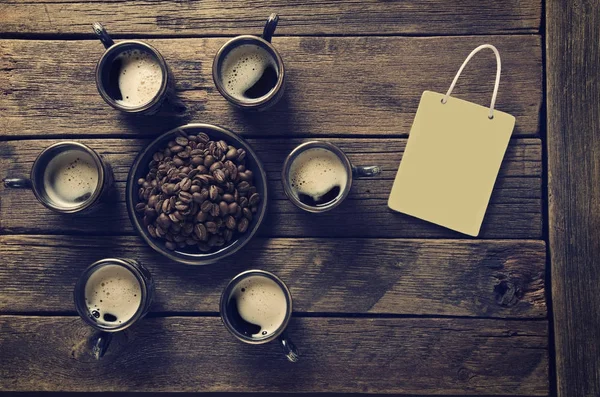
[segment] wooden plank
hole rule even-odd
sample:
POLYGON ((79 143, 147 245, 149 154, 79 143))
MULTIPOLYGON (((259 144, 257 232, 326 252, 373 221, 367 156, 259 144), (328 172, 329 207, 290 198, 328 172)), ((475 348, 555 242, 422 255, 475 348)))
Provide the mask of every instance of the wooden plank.
POLYGON ((288 285, 294 297, 294 307, 297 312, 330 313, 367 313, 525 318, 546 318, 544 277, 545 271, 545 243, 540 241, 496 240, 491 241, 447 240, 333 239, 257 239, 237 255, 211 266, 198 267, 175 264, 155 253, 138 237, 97 237, 0 235, 0 252, 4 262, 0 270, 0 312, 73 312, 72 287, 86 266, 107 256, 135 258, 147 266, 156 280, 157 293, 152 312, 217 312, 221 292, 229 280, 239 272, 252 268, 269 270, 279 275, 288 285))
POLYGON ((547 32, 547 54, 548 132, 549 208, 549 239, 552 262, 552 293, 556 350, 557 396, 600 396, 600 316, 597 309, 600 305, 598 286, 600 282, 600 268, 597 263, 600 252, 600 221, 597 215, 600 196, 600 139, 600 77, 598 73, 600 62, 600 4, 596 2, 565 2, 553 0, 548 2, 546 20, 547 32))
MULTIPOLYGON (((298 209, 284 197, 280 181, 280 170, 284 157, 303 140, 293 139, 284 140, 258 139, 250 141, 264 161, 268 172, 271 197, 267 219, 260 232, 263 236, 274 237, 449 237, 458 238, 460 234, 387 209, 387 199, 406 143, 406 139, 385 139, 327 138, 347 152, 351 160, 357 164, 378 164, 385 170, 378 178, 357 180, 347 201, 333 211, 315 216, 298 209)), ((0 188, 0 230, 4 233, 95 233, 134 234, 124 203, 125 179, 135 156, 148 141, 123 139, 101 140, 82 140, 103 154, 113 166, 117 182, 118 196, 101 210, 88 215, 69 217, 54 213, 42 207, 30 191, 0 188)), ((540 238, 542 230, 541 171, 541 143, 539 139, 518 139, 509 146, 482 229, 481 238, 540 238)), ((27 175, 38 152, 57 140, 4 141, 0 146, 0 168, 2 176, 27 175)))
POLYGON ((216 0, 198 2, 164 1, 157 2, 137 1, 75 1, 53 0, 44 3, 9 0, 0 5, 0 24, 4 33, 19 34, 90 34, 90 23, 95 20, 103 21, 115 34, 172 35, 222 35, 259 34, 269 13, 277 12, 282 16, 277 33, 283 35, 355 34, 359 35, 380 34, 453 34, 538 33, 541 25, 541 0, 508 0, 501 3, 491 0, 468 0, 457 3, 449 3, 442 0, 435 0, 415 4, 408 2, 382 2, 371 0, 357 2, 348 0, 332 2, 317 1, 291 2, 279 0, 262 1, 259 7, 255 2, 245 0, 226 5, 216 0))
MULTIPOLYGON (((542 58, 540 36, 515 36, 430 37, 420 38, 388 37, 278 37, 273 40, 285 62, 288 75, 285 96, 279 104, 265 113, 248 114, 233 108, 217 91, 211 77, 213 57, 227 38, 149 40, 163 53, 174 73, 181 105, 173 106, 156 117, 128 117, 109 107, 97 93, 93 69, 103 50, 99 41, 0 40, 0 112, 0 131, 4 137, 62 135, 114 135, 147 136, 159 133, 190 121, 205 122, 222 125, 245 135, 265 136, 372 135, 407 136, 423 90, 446 91, 459 66, 471 50, 481 43, 494 43, 502 54, 503 75, 497 103, 498 109, 509 112, 517 118, 514 136, 534 136, 538 134, 542 99, 542 58)), ((491 97, 495 67, 494 58, 489 54, 481 54, 470 63, 455 91, 456 96, 487 106, 491 97)))
POLYGON ((288 330, 303 355, 297 364, 287 363, 276 343, 254 346, 241 343, 226 331, 218 317, 189 317, 146 318, 116 338, 106 356, 101 361, 93 361, 87 350, 92 330, 77 317, 48 317, 0 316, 0 335, 0 390, 90 391, 167 391, 340 392, 446 394, 500 394, 538 396, 548 395, 548 346, 546 321, 526 321, 447 319, 427 319, 293 318, 288 330))

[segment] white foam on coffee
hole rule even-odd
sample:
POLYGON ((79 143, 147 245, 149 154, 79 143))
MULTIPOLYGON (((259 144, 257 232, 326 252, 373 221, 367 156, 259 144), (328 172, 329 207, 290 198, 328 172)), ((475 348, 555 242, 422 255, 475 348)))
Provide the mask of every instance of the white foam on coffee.
POLYGON ((99 317, 94 316, 99 324, 110 326, 116 326, 129 320, 134 316, 141 304, 141 289, 139 281, 132 272, 122 266, 116 265, 106 265, 95 271, 89 278, 85 287, 85 298, 88 309, 92 314, 95 310, 99 313, 99 317), (103 318, 106 313, 116 317, 116 321, 107 321, 103 318))
POLYGON ((261 327, 261 331, 257 334, 251 335, 254 337, 265 337, 277 331, 285 319, 287 310, 287 304, 286 297, 281 287, 274 281, 268 277, 260 276, 251 276, 242 280, 236 287, 233 293, 240 316, 246 321, 261 327))
MULTIPOLYGON (((249 45, 242 45, 233 49, 227 54, 222 63, 221 74, 223 84, 228 94, 237 99, 247 101, 249 99, 243 94, 255 84, 261 77, 266 68, 270 65, 277 71, 277 66, 272 58, 266 50, 260 46, 247 44, 249 45)), ((259 97, 253 100, 260 100, 259 97)))
POLYGON ((83 151, 77 150, 70 150, 57 154, 48 164, 44 172, 44 188, 48 198, 58 206, 67 208, 77 206, 86 200, 84 197, 92 195, 97 188, 99 176, 98 170, 91 155, 83 151))
POLYGON ((128 50, 119 55, 116 59, 121 61, 121 65, 118 82, 120 91, 122 95, 122 99, 116 102, 126 106, 141 106, 151 101, 158 93, 161 87, 163 77, 160 65, 155 57, 151 54, 144 51, 136 50, 128 50))
POLYGON ((293 161, 290 167, 289 180, 290 184, 295 191, 310 196, 316 201, 336 186, 339 186, 341 192, 346 188, 348 175, 343 163, 336 154, 328 150, 321 148, 313 148, 301 152, 293 161))

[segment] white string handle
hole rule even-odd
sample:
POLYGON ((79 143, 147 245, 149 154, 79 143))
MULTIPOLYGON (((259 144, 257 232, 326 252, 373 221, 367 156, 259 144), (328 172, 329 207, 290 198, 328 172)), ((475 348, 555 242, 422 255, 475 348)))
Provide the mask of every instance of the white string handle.
POLYGON ((497 95, 499 87, 501 71, 501 62, 500 55, 496 47, 490 44, 483 44, 478 47, 471 52, 465 60, 453 80, 450 87, 445 96, 442 100, 442 103, 445 104, 452 92, 456 84, 458 79, 464 68, 474 55, 481 50, 487 48, 491 49, 494 53, 496 58, 497 66, 496 73, 495 84, 491 101, 490 107, 490 111, 488 117, 489 119, 493 119, 493 113, 497 95))

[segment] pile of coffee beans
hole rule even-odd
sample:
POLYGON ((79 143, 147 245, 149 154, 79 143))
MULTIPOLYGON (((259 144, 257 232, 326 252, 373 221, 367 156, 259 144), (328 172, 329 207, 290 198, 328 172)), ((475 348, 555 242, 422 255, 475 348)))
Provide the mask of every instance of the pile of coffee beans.
POLYGON ((169 142, 165 148, 156 152, 148 165, 149 171, 146 177, 138 179, 139 191, 139 202, 135 208, 137 213, 143 216, 143 223, 152 237, 165 241, 165 247, 171 250, 187 248, 198 249, 202 252, 209 252, 225 245, 238 236, 246 232, 258 208, 261 198, 253 182, 253 173, 245 166, 246 150, 229 145, 224 140, 212 141, 207 134, 189 135, 182 132, 177 138, 169 142))

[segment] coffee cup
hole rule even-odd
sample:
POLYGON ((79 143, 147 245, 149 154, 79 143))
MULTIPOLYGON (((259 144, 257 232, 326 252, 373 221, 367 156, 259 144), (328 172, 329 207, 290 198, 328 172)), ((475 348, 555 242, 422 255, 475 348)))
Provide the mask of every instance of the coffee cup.
POLYGON ((292 297, 290 291, 280 278, 269 272, 261 270, 248 270, 237 275, 229 282, 222 294, 220 302, 220 312, 223 323, 230 333, 242 342, 250 344, 262 344, 278 340, 288 360, 292 362, 298 361, 299 357, 298 351, 293 343, 286 333, 286 329, 292 313, 292 297))
POLYGON ((348 195, 354 178, 377 176, 381 171, 380 166, 354 166, 343 151, 333 144, 321 141, 310 141, 302 144, 295 148, 287 157, 284 162, 282 172, 282 182, 286 196, 298 207, 308 212, 317 213, 328 211, 338 206, 348 195))
POLYGON ((109 164, 97 153, 86 145, 76 142, 65 141, 54 144, 43 150, 34 161, 30 174, 30 178, 16 178, 8 177, 3 180, 6 187, 15 188, 31 188, 38 201, 48 208, 56 212, 66 214, 88 212, 97 208, 99 203, 107 198, 113 183, 113 174, 109 164))
POLYGON ((218 90, 230 103, 241 109, 262 111, 274 105, 282 96, 284 91, 285 75, 283 60, 271 42, 272 37, 277 25, 279 18, 277 14, 271 14, 266 23, 262 37, 251 35, 241 35, 230 40, 221 47, 215 56, 212 69, 213 80, 218 90))
POLYGON ((148 270, 135 260, 127 259, 106 258, 98 261, 89 266, 78 279, 74 291, 74 300, 77 311, 83 321, 97 331, 92 342, 92 355, 99 360, 105 353, 112 339, 113 334, 123 330, 134 324, 148 312, 154 296, 154 283, 148 270))
POLYGON ((97 88, 102 98, 111 106, 116 109, 127 113, 148 115, 156 113, 166 99, 169 89, 173 83, 173 79, 166 62, 161 54, 155 48, 144 42, 135 40, 126 40, 115 43, 109 35, 103 25, 97 22, 92 25, 94 31, 106 49, 96 66, 95 76, 97 88))

